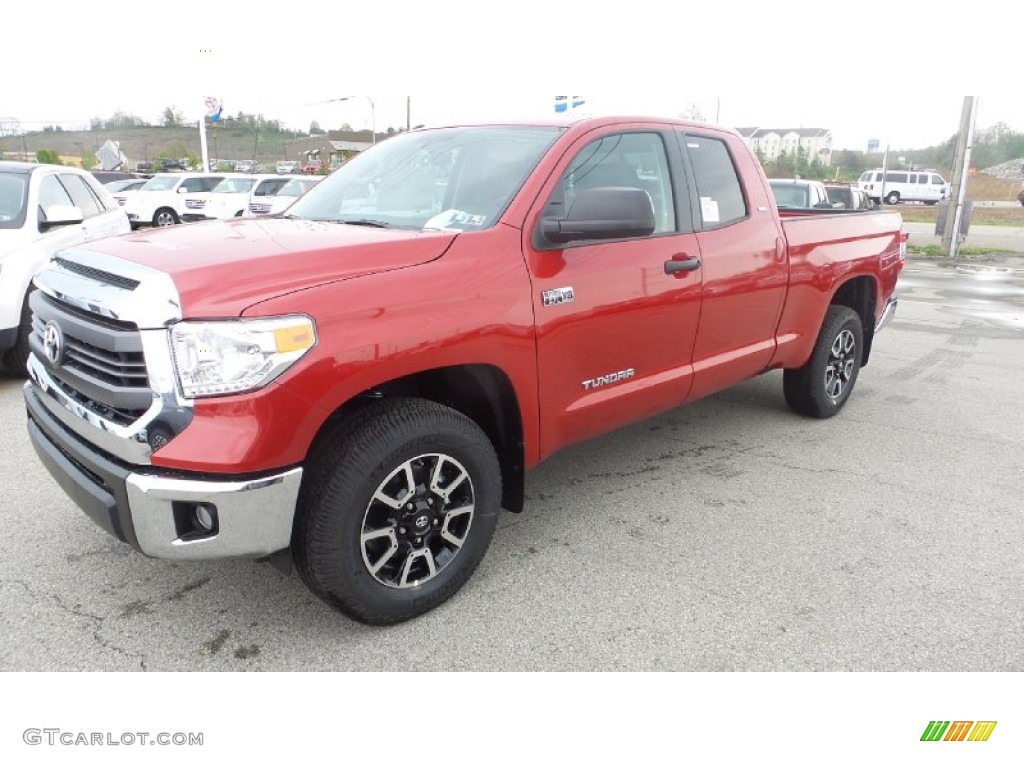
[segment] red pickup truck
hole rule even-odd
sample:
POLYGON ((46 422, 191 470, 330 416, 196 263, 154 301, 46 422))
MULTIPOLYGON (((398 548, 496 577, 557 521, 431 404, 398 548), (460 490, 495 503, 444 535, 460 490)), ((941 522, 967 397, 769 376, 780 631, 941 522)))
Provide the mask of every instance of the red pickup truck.
POLYGON ((666 119, 602 118, 560 123, 469 125, 403 132, 349 162, 279 216, 136 233, 62 251, 38 277, 30 302, 35 319, 25 394, 30 436, 41 460, 62 487, 96 523, 148 556, 183 559, 246 557, 295 568, 312 591, 348 615, 372 625, 403 621, 439 605, 466 583, 486 551, 501 509, 522 510, 525 471, 567 445, 673 408, 773 369, 784 369, 784 399, 801 415, 830 418, 845 405, 880 329, 895 309, 894 289, 906 255, 901 218, 891 212, 779 212, 757 159, 734 131, 666 119))

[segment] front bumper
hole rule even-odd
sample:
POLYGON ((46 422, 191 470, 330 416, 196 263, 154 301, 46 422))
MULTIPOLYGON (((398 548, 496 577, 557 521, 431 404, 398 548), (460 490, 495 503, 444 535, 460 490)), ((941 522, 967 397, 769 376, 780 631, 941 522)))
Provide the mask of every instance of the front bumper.
POLYGON ((891 322, 898 304, 898 298, 895 296, 891 296, 888 300, 881 315, 876 323, 875 330, 876 333, 882 329, 891 322))
POLYGON ((226 558, 260 558, 288 548, 302 473, 301 467, 255 477, 228 478, 201 476, 125 464, 101 452, 64 427, 45 406, 30 381, 24 387, 30 439, 40 459, 60 486, 92 520, 113 536, 153 558, 196 560, 226 558), (197 530, 193 512, 199 503, 214 511, 216 524, 211 533, 197 530))

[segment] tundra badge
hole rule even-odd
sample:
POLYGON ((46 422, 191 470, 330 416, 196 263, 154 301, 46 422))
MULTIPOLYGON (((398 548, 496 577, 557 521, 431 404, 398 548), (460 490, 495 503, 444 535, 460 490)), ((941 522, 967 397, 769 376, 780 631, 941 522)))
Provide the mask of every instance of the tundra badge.
POLYGON ((624 370, 583 381, 582 384, 585 390, 595 389, 612 383, 632 378, 635 374, 635 369, 630 368, 624 370))

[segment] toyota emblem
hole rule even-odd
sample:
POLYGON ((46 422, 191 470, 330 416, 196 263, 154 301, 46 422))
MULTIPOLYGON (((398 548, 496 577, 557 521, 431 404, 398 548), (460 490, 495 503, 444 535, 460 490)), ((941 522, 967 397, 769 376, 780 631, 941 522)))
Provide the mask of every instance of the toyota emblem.
POLYGON ((46 357, 53 365, 57 366, 61 364, 64 351, 64 344, 63 335, 58 326, 49 321, 43 329, 43 335, 42 339, 43 351, 46 357))

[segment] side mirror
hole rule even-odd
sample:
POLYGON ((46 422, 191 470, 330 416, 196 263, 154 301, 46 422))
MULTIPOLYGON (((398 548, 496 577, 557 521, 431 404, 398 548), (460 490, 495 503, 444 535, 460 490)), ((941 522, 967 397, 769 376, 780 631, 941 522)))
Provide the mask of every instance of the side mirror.
POLYGON ((178 187, 176 191, 179 194, 185 194, 189 192, 189 190, 184 187, 184 185, 183 185, 179 187, 178 187))
POLYGON ((541 220, 540 229, 545 240, 553 244, 562 244, 579 241, 644 237, 653 234, 656 225, 653 204, 648 193, 642 189, 627 187, 600 187, 579 191, 571 208, 565 218, 548 217, 541 220))
POLYGON ((83 213, 79 207, 71 205, 58 205, 50 205, 45 211, 39 222, 40 231, 45 231, 58 226, 81 224, 84 219, 83 213))

